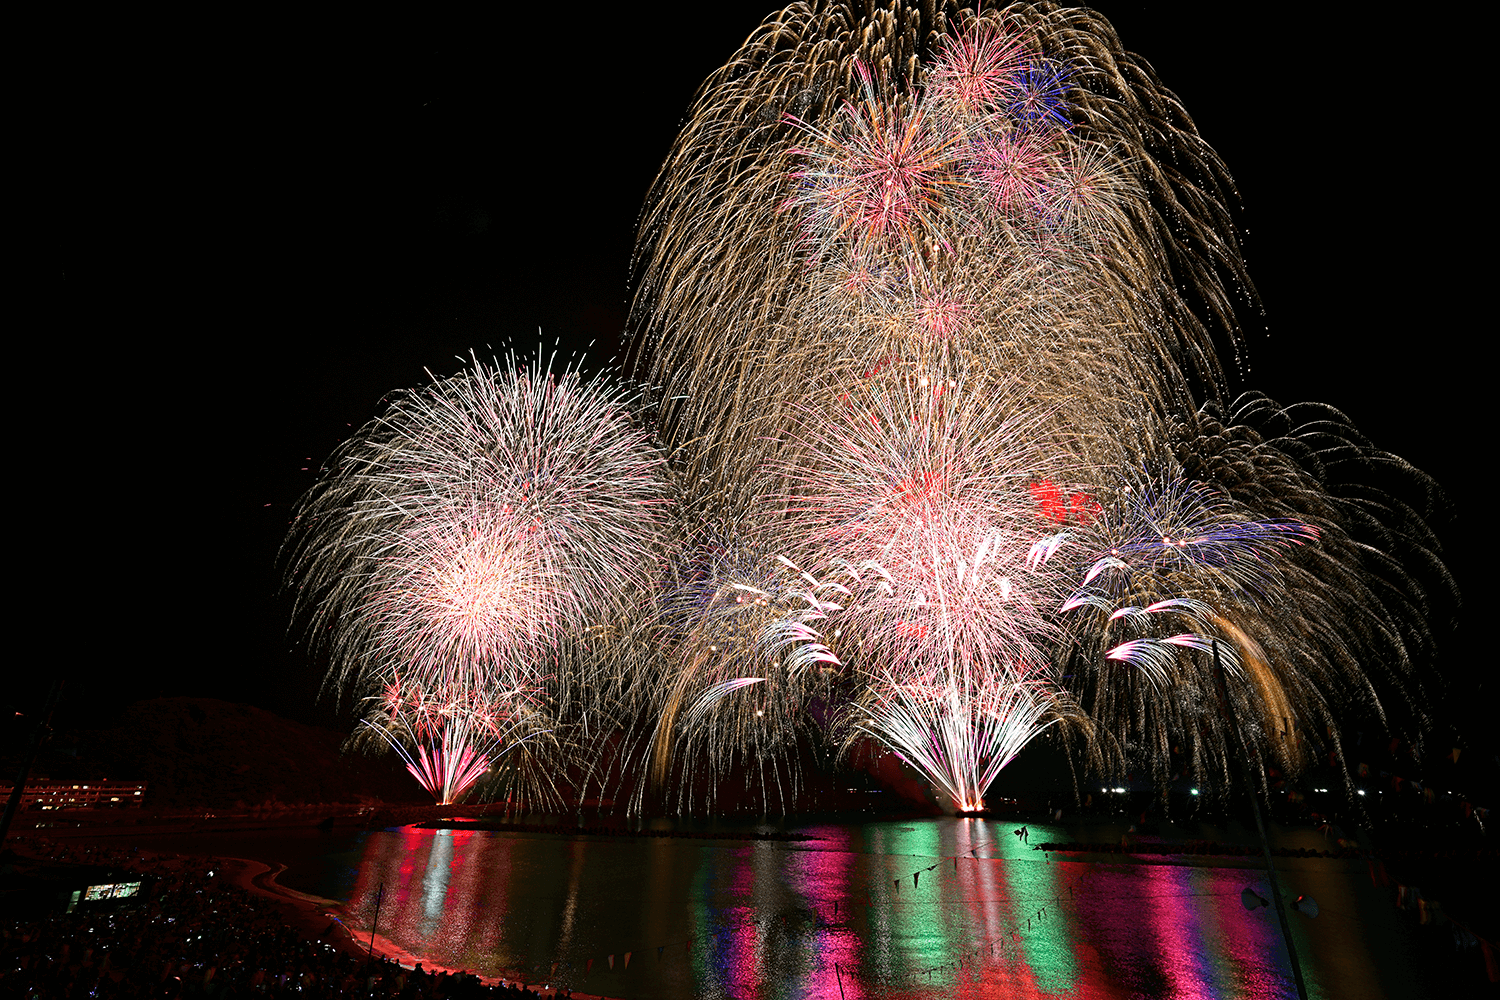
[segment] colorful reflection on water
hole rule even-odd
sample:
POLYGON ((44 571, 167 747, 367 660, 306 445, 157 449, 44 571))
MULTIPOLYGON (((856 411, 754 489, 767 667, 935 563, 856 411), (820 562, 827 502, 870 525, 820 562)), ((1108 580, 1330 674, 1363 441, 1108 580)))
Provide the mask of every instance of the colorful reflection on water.
MULTIPOLYGON (((368 934, 380 895, 380 932, 409 951, 443 965, 615 997, 731 997, 741 1000, 888 997, 1110 997, 1258 998, 1296 995, 1274 912, 1244 910, 1239 893, 1249 884, 1266 893, 1265 873, 1249 867, 1086 862, 1049 857, 1016 837, 1011 826, 982 820, 934 819, 802 828, 811 841, 612 837, 408 828, 367 833, 320 892, 345 900, 348 925, 368 934)), ((1319 893, 1364 916, 1295 928, 1312 996, 1380 996, 1381 986, 1410 976, 1389 951, 1388 904, 1360 892, 1358 867, 1319 860, 1282 873, 1286 889, 1319 893), (1349 968, 1369 970, 1351 981, 1349 968)), ((1031 840, 1064 839, 1063 832, 1033 826, 1031 840)))

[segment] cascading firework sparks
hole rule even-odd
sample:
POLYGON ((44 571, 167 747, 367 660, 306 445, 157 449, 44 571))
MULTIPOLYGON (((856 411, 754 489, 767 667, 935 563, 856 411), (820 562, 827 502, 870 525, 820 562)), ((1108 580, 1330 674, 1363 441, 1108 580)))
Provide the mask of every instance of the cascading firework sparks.
MULTIPOLYGON (((1294 768, 1304 733, 1330 729, 1336 705, 1380 706, 1360 655, 1409 677, 1408 649, 1427 644, 1422 585, 1348 542, 1359 513, 1315 480, 1324 450, 1303 440, 1203 442, 1194 393, 1217 399, 1224 380, 1213 336, 1236 337, 1231 288, 1254 300, 1229 215, 1234 183, 1174 97, 1096 12, 1020 4, 974 12, 902 2, 875 11, 849 2, 796 3, 770 18, 704 87, 649 196, 638 247, 640 290, 634 310, 645 371, 661 386, 663 437, 678 451, 695 502, 717 502, 743 520, 769 495, 790 498, 759 522, 758 543, 853 589, 820 637, 866 687, 855 703, 899 705, 904 717, 944 699, 897 696, 911 685, 970 692, 957 667, 1034 677, 1043 662, 1087 704, 1091 750, 1111 768, 1142 756, 1163 783, 1173 771, 1172 745, 1186 731, 1196 775, 1221 778, 1240 738, 1294 768), (1009 434, 969 425, 960 449, 885 433, 914 385, 1016 415, 1009 434), (1226 734, 1204 670, 1217 649, 1248 732, 1226 734), (1032 515, 1012 487, 1006 513, 989 507, 1000 479, 1031 487, 1032 515)), ((1397 536, 1450 587, 1424 523, 1408 519, 1397 536)), ((965 711, 929 708, 927 728, 935 733, 965 711)))
POLYGON ((476 361, 461 375, 403 395, 339 451, 299 508, 287 549, 301 616, 330 656, 329 684, 346 695, 387 700, 364 720, 446 802, 512 748, 549 755, 553 774, 570 762, 641 810, 651 789, 679 808, 706 803, 738 773, 764 803, 793 804, 806 751, 875 740, 895 751, 957 810, 977 810, 998 773, 1032 739, 1053 729, 1079 738, 1093 765, 1223 786, 1242 747, 1293 773, 1353 708, 1382 718, 1388 696, 1418 706, 1439 619, 1458 603, 1430 523, 1444 503, 1432 481, 1363 440, 1340 412, 1314 404, 1283 408, 1251 392, 1229 405, 1216 340, 1240 350, 1233 300, 1255 300, 1230 218, 1234 183, 1175 98, 1097 12, 1024 4, 967 11, 950 4, 816 0, 773 14, 705 84, 647 197, 637 241, 633 337, 649 431, 626 415, 637 399, 608 381, 476 361), (1218 661, 1240 730, 1231 732, 1216 694, 1218 661))
POLYGON ((792 802, 798 785, 796 756, 806 736, 817 740, 818 718, 814 706, 831 704, 838 662, 817 628, 838 605, 828 600, 828 587, 788 561, 711 533, 699 533, 696 543, 680 551, 656 618, 658 652, 667 669, 658 682, 661 697, 654 710, 649 772, 658 787, 677 776, 679 803, 691 794, 700 771, 708 778, 708 800, 737 767, 765 801, 792 802))

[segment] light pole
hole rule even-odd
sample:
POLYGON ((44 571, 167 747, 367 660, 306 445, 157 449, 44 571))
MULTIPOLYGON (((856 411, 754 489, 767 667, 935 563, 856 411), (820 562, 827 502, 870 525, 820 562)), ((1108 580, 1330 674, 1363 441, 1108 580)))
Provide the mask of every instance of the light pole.
POLYGON ((1277 914, 1290 960, 1299 1000, 1307 1000, 1308 995, 1290 929, 1282 894, 1278 882, 1264 822, 1259 807, 1256 790, 1249 774, 1248 749, 1241 738, 1233 703, 1229 697, 1217 639, 1212 639, 1211 644, 1218 690, 1231 731, 1246 750, 1246 761, 1241 765, 1242 775, 1249 790, 1252 809, 1260 839, 1277 914))

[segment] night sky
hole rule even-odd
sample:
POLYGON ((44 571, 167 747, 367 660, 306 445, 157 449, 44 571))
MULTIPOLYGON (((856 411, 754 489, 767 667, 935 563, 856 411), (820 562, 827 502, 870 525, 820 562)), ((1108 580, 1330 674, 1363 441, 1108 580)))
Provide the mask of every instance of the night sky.
MULTIPOLYGON (((68 25, 45 42, 53 86, 32 109, 50 137, 33 151, 45 191, 46 266, 64 336, 42 345, 42 370, 22 376, 85 393, 56 458, 76 487, 61 511, 82 538, 57 590, 90 609, 61 630, 57 666, 70 674, 69 708, 84 711, 153 695, 205 695, 250 703, 312 722, 327 715, 313 703, 319 680, 288 630, 289 603, 278 595, 276 556, 293 504, 336 444, 375 414, 384 394, 458 371, 458 355, 558 341, 601 365, 618 352, 626 319, 634 217, 697 87, 773 7, 757 5, 621 4, 604 12, 564 5, 484 22, 384 21, 68 25)), ((1473 512, 1471 392, 1477 314, 1452 263, 1465 221, 1461 177, 1438 161, 1465 163, 1446 105, 1398 63, 1443 48, 1426 24, 1367 21, 1344 6, 1320 15, 1181 13, 1104 4, 1126 47, 1147 57, 1225 160, 1241 188, 1246 254, 1266 315, 1248 315, 1249 386, 1285 403, 1310 398, 1340 406, 1370 438, 1436 476, 1455 507, 1441 534, 1462 586, 1474 578, 1459 532, 1473 512)), ((1477 671, 1457 689, 1471 699, 1477 671)), ((1465 631, 1450 648, 1473 647, 1465 631)))

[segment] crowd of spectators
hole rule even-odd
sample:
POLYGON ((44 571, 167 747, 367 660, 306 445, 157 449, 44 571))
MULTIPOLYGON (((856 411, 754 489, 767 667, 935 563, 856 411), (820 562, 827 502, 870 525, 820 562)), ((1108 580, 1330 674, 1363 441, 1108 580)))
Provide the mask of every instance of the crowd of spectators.
POLYGON ((90 848, 51 849, 42 858, 10 859, 12 871, 83 866, 142 882, 139 894, 126 898, 43 907, 44 912, 7 914, 0 922, 0 997, 111 1000, 115 998, 355 998, 529 998, 543 995, 519 986, 487 983, 468 973, 431 973, 365 954, 331 925, 323 937, 312 938, 292 925, 282 904, 236 885, 223 864, 209 859, 143 858, 131 851, 90 848))

